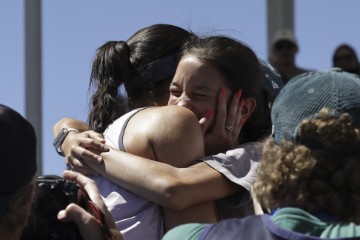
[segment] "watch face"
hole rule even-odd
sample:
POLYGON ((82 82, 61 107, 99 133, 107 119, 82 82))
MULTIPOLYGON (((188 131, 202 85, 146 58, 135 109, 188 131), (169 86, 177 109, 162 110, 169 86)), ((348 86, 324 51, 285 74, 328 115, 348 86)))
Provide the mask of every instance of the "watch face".
POLYGON ((64 156, 64 154, 61 149, 61 146, 69 132, 74 131, 79 133, 80 132, 76 129, 72 128, 63 128, 58 135, 55 140, 54 139, 53 145, 55 149, 59 155, 64 156))
POLYGON ((54 141, 53 143, 54 147, 55 145, 59 145, 59 141, 60 143, 62 139, 63 141, 66 131, 67 133, 66 128, 63 128, 58 135, 54 141))
POLYGON ((61 156, 65 156, 64 155, 60 147, 62 144, 64 140, 67 135, 68 131, 66 128, 63 128, 56 138, 53 143, 53 145, 58 154, 60 154, 61 156))

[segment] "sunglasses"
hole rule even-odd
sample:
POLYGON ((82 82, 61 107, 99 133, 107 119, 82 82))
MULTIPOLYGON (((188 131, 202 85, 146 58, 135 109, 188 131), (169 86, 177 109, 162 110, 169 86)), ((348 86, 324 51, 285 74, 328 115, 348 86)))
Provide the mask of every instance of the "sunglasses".
POLYGON ((286 50, 291 50, 295 48, 295 46, 292 42, 288 41, 280 41, 278 42, 274 45, 274 49, 279 51, 286 50))

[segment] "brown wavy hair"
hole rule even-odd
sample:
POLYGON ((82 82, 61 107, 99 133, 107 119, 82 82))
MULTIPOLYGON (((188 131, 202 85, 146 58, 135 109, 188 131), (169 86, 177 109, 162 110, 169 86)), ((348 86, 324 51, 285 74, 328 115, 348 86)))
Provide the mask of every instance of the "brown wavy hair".
POLYGON ((280 207, 292 206, 299 207, 313 214, 321 212, 329 214, 341 221, 360 222, 356 219, 360 212, 360 132, 359 125, 353 122, 351 116, 346 113, 336 116, 332 116, 329 109, 322 109, 318 118, 303 121, 299 129, 297 143, 283 142, 277 145, 272 139, 268 139, 264 147, 263 159, 258 169, 258 180, 254 185, 255 193, 263 207, 270 210, 280 207))

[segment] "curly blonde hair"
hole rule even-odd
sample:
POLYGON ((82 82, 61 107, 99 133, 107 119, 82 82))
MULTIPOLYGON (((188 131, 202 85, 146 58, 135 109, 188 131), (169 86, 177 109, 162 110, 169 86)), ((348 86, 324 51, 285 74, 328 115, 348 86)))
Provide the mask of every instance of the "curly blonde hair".
POLYGON ((263 152, 263 159, 258 169, 258 180, 254 185, 255 193, 263 207, 270 210, 280 207, 290 206, 299 207, 311 213, 326 212, 341 221, 356 221, 360 213, 360 130, 358 125, 353 122, 349 114, 345 113, 339 116, 332 116, 329 109, 321 109, 318 119, 304 120, 299 128, 297 143, 285 142, 277 144, 271 139, 267 140, 263 152))

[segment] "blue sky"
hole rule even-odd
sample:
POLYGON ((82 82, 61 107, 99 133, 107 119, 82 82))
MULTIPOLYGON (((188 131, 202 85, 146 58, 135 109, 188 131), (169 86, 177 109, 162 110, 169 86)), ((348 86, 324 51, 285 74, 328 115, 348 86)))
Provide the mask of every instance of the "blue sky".
MULTIPOLYGON (((61 174, 65 167, 62 158, 57 155, 52 146, 52 125, 63 117, 72 117, 86 121, 89 97, 87 90, 92 58, 97 48, 105 42, 111 40, 125 40, 137 30, 155 23, 167 23, 174 24, 201 34, 225 34, 239 39, 247 43, 260 57, 267 58, 266 0, 184 0, 180 1, 148 0, 125 1, 121 0, 63 0, 59 1, 42 1, 42 87, 43 134, 42 138, 43 174, 61 174)), ((305 68, 323 70, 331 67, 331 57, 336 46, 343 42, 350 43, 360 55, 360 34, 358 30, 360 1, 356 0, 295 0, 295 29, 300 49, 297 59, 298 65, 305 68)), ((0 5, 0 29, 2 33, 0 43, 0 103, 10 106, 25 115, 24 53, 24 0, 1 0, 0 5)))

